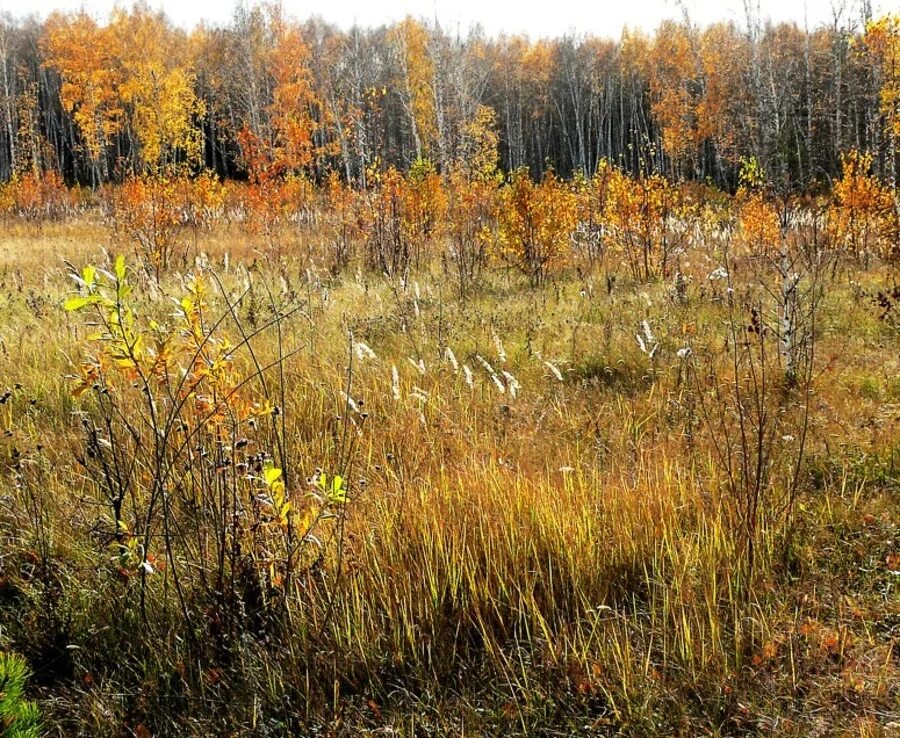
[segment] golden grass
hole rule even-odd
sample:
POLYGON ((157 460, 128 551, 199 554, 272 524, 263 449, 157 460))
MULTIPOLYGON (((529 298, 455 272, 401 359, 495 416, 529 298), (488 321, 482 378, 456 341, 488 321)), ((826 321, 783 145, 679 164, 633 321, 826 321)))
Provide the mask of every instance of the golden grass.
MULTIPOLYGON (((72 288, 61 262, 99 262, 110 236, 87 221, 43 226, 8 225, 0 250, 0 393, 12 391, 0 409, 0 477, 4 486, 1 639, 33 660, 53 734, 131 735, 148 724, 157 735, 304 735, 320 729, 347 736, 391 727, 400 734, 557 734, 808 735, 824 719, 832 735, 887 736, 898 717, 897 584, 885 561, 897 553, 897 382, 900 341, 844 283, 827 286, 811 405, 811 430, 800 503, 790 520, 766 512, 753 576, 746 572, 723 471, 696 399, 709 385, 692 383, 676 353, 689 335, 706 371, 728 377, 724 302, 692 288, 686 305, 671 300, 668 285, 621 285, 607 295, 600 273, 585 281, 566 276, 536 291, 498 272, 480 294, 460 303, 437 271, 418 274, 405 286, 351 270, 336 280, 306 257, 260 258, 260 247, 235 230, 203 235, 196 247, 231 291, 249 275, 308 316, 290 321, 284 335, 284 426, 293 497, 301 505, 308 489, 302 480, 319 468, 347 473, 352 495, 340 520, 323 527, 324 556, 271 598, 284 608, 245 623, 246 633, 223 650, 191 643, 180 616, 169 568, 148 576, 155 609, 146 622, 137 610, 137 581, 118 579, 97 533, 97 485, 75 461, 85 450, 75 411, 97 406, 71 397, 69 374, 86 349, 84 321, 60 308, 72 288), (353 356, 350 394, 360 408, 350 411, 344 397, 350 352, 349 331, 375 355, 353 356), (646 319, 662 347, 652 360, 640 351, 635 338, 646 319), (350 432, 356 444, 351 466, 341 454, 350 432), (514 397, 504 370, 521 385, 514 397)), ((198 630, 210 641, 220 614, 203 597, 206 573, 186 522, 185 541, 171 544, 198 630)), ((159 288, 139 280, 139 306, 163 317, 185 281, 174 273, 159 288)), ((266 298, 260 290, 238 308, 246 326, 266 313, 266 298)), ((262 364, 279 355, 270 331, 253 342, 262 364)), ((874 286, 884 277, 859 273, 853 279, 874 286)), ((224 311, 221 297, 211 296, 213 311, 224 311)), ((706 277, 698 259, 696 285, 706 277)), ((790 439, 777 452, 790 457, 790 439)))

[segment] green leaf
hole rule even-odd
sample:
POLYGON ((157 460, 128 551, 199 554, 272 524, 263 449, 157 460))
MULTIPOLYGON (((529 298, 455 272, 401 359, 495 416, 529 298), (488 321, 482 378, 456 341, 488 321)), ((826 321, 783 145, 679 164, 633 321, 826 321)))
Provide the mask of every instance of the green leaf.
POLYGON ((82 278, 86 287, 90 289, 94 284, 96 276, 96 268, 92 266, 88 265, 84 267, 82 274, 82 278))
POLYGON ((347 499, 347 491, 344 485, 344 480, 340 475, 336 475, 332 480, 331 489, 328 496, 329 501, 336 503, 346 503, 347 499))
POLYGON ((124 255, 120 255, 116 258, 114 270, 117 280, 121 282, 125 280, 126 274, 126 263, 124 255))
POLYGON ((273 466, 269 466, 264 469, 264 480, 267 486, 271 486, 282 477, 282 470, 273 466))
POLYGON ((96 302, 96 297, 92 295, 88 296, 77 296, 67 299, 64 304, 64 311, 71 312, 80 310, 87 306, 96 302))

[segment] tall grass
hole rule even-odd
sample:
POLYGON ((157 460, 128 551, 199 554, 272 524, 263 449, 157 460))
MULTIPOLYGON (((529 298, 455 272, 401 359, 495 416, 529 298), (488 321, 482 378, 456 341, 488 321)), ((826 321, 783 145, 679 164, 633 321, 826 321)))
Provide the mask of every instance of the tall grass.
MULTIPOLYGON (((531 288, 515 275, 485 269, 480 286, 451 296, 437 267, 383 277, 352 267, 332 277, 327 255, 260 259, 239 233, 199 234, 203 257, 189 273, 149 278, 135 265, 68 243, 72 226, 19 237, 28 245, 7 251, 0 275, 0 460, 2 464, 0 642, 28 657, 51 735, 352 735, 392 731, 404 735, 812 734, 818 720, 836 735, 887 735, 898 709, 896 643, 897 435, 892 413, 900 338, 860 291, 831 280, 801 294, 807 323, 792 325, 791 377, 786 377, 778 297, 751 261, 681 263, 678 287, 583 271, 531 288), (59 246, 85 284, 84 264, 96 264, 109 303, 62 303, 96 293, 45 255, 59 246), (149 352, 139 351, 110 316, 130 312, 149 352), (154 361, 164 342, 172 352, 164 368, 154 361), (729 282, 708 278, 719 265, 729 282)), ((854 276, 874 292, 884 276, 858 270, 854 276)))

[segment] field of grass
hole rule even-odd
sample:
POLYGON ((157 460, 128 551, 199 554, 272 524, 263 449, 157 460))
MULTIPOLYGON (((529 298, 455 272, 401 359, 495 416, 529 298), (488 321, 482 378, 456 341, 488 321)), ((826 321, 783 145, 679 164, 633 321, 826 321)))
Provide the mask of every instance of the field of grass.
POLYGON ((899 736, 900 714, 900 322, 889 265, 844 259, 801 273, 791 369, 785 364, 783 286, 749 256, 724 259, 722 242, 698 243, 681 259, 681 280, 636 282, 611 253, 600 263, 572 263, 538 286, 494 263, 476 288, 460 298, 437 256, 402 278, 381 275, 354 262, 333 275, 311 228, 300 244, 272 250, 234 224, 199 234, 190 258, 156 281, 133 257, 133 247, 87 216, 41 225, 10 219, 0 228, 0 648, 23 655, 33 672, 25 692, 41 709, 46 736, 656 735, 899 736))

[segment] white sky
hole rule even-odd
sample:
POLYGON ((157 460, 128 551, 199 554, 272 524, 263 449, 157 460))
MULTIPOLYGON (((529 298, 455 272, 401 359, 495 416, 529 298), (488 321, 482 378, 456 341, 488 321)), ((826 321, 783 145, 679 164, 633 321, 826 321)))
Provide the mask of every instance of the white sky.
MULTIPOLYGON (((290 17, 304 18, 315 14, 346 29, 356 23, 362 26, 377 26, 409 15, 439 20, 446 29, 466 31, 473 23, 479 23, 488 34, 525 32, 532 37, 557 36, 572 31, 617 38, 624 26, 653 30, 663 18, 681 19, 683 13, 675 0, 523 0, 516 2, 488 0, 282 0, 282 6, 290 17)), ((856 4, 861 0, 748 0, 759 5, 762 15, 775 21, 794 20, 802 27, 806 18, 810 27, 832 22, 835 7, 845 6, 843 17, 856 22, 859 16, 856 4)), ((216 24, 226 23, 233 13, 234 0, 148 0, 151 7, 163 9, 174 22, 188 28, 203 20, 216 24)), ((43 16, 54 10, 77 10, 82 8, 102 20, 115 4, 115 0, 0 0, 0 10, 20 16, 32 13, 43 16)), ((693 22, 703 24, 721 20, 745 21, 744 0, 685 0, 693 22)), ((874 13, 900 12, 900 0, 871 0, 874 13)))

